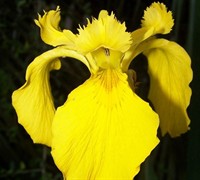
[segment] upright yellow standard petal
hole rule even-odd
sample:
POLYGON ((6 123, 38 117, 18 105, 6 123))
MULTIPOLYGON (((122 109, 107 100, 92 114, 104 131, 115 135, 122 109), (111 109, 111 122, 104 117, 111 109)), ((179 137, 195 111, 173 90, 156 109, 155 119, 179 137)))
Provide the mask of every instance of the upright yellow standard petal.
POLYGON ((153 3, 144 12, 144 14, 142 22, 142 26, 141 28, 136 30, 131 33, 132 43, 131 47, 125 54, 125 56, 122 62, 122 68, 124 72, 127 72, 130 64, 133 59, 140 53, 141 53, 137 47, 144 41, 153 36, 157 34, 166 34, 170 32, 172 27, 173 27, 174 21, 172 16, 172 12, 167 10, 166 6, 162 3, 157 3, 153 3))
POLYGON ((160 120, 160 124, 162 135, 169 133, 173 138, 180 135, 188 130, 188 126, 190 122, 186 110, 189 104, 191 96, 191 90, 188 84, 191 82, 192 78, 191 62, 190 58, 184 49, 180 46, 174 42, 172 42, 162 39, 156 39, 148 42, 145 46, 151 50, 144 51, 146 56, 147 56, 149 65, 150 87, 149 98, 152 102, 156 112, 159 114, 160 120))
POLYGON ((38 20, 35 20, 36 26, 37 24, 40 28, 40 34, 42 39, 45 43, 53 46, 64 45, 68 46, 70 49, 74 49, 74 45, 73 44, 75 40, 76 37, 71 31, 67 30, 61 31, 59 27, 60 17, 60 9, 58 6, 56 10, 52 10, 48 12, 44 12, 44 14, 41 18, 40 14, 38 20))
POLYGON ((172 12, 167 10, 166 6, 162 3, 158 3, 160 2, 156 3, 152 3, 150 7, 148 7, 144 13, 144 16, 142 22, 142 27, 146 27, 150 28, 153 27, 154 29, 154 34, 159 34, 157 33, 165 34, 169 33, 171 30, 174 24, 172 16, 172 12))
POLYGON ((132 179, 138 172, 141 164, 154 148, 158 144, 158 140, 156 136, 159 122, 157 114, 152 110, 150 106, 136 95, 129 86, 127 79, 127 75, 118 70, 114 70, 108 69, 92 76, 86 82, 70 93, 67 102, 57 110, 55 116, 52 127, 53 131, 52 153, 55 163, 62 172, 65 178, 69 180, 74 179, 91 179, 95 180, 116 179, 132 179))
POLYGON ((121 23, 115 19, 115 17, 113 13, 110 14, 112 15, 108 15, 108 11, 102 10, 99 15, 98 19, 93 19, 91 24, 89 20, 87 26, 82 29, 81 27, 79 30, 79 34, 76 42, 77 48, 78 50, 84 54, 86 54, 93 51, 98 49, 98 48, 102 47, 122 52, 124 52, 128 50, 131 44, 131 37, 130 33, 126 32, 126 28, 125 23, 121 23))
POLYGON ((46 145, 51 146, 52 134, 51 125, 52 127, 52 121, 54 116, 55 110, 51 93, 51 90, 49 82, 49 74, 51 70, 60 68, 60 62, 57 58, 66 56, 78 59, 83 62, 86 62, 86 66, 87 64, 86 59, 82 56, 73 51, 67 50, 61 47, 46 52, 36 58, 29 66, 26 73, 26 83, 20 88, 13 93, 12 98, 12 102, 18 116, 18 120, 20 124, 22 124, 31 137, 35 143, 41 143, 46 145))

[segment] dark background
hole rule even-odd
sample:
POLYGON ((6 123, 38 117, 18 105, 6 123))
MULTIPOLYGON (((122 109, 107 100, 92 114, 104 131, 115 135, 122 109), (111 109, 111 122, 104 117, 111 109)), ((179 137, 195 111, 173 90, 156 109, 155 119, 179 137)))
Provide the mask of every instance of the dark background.
MULTIPOLYGON (((79 24, 85 24, 87 17, 96 17, 101 9, 105 9, 111 12, 112 10, 120 21, 125 21, 128 31, 132 31, 140 27, 140 21, 143 15, 143 10, 154 1, 148 0, 93 0, 89 1, 85 0, 51 0, 15 0, 11 1, 5 0, 1 0, 0 3, 0 179, 10 179, 14 180, 29 179, 53 180, 62 179, 62 176, 54 164, 50 154, 50 149, 41 145, 33 144, 30 138, 21 125, 17 124, 17 117, 11 103, 11 96, 12 92, 24 84, 25 70, 29 63, 37 56, 48 49, 52 48, 41 41, 39 34, 39 29, 32 20, 37 18, 37 13, 43 14, 43 9, 47 11, 51 9, 55 9, 58 4, 61 8, 61 13, 62 19, 60 24, 62 29, 69 29, 76 33, 79 24)), ((200 111, 200 87, 199 83, 200 75, 200 49, 199 45, 200 39, 200 1, 196 0, 162 0, 170 10, 172 10, 175 21, 175 25, 172 32, 166 38, 177 42, 186 49, 192 59, 192 66, 194 73, 194 77, 191 86, 193 93, 190 105, 188 109, 188 113, 191 120, 191 130, 187 133, 178 138, 172 139, 168 136, 161 138, 161 142, 142 166, 136 180, 200 180, 200 117, 198 114, 200 111)), ((89 74, 85 66, 77 61, 69 60, 62 61, 62 69, 58 72, 52 72, 51 81, 56 106, 61 105, 66 99, 69 92, 87 79, 89 74)), ((141 61, 136 61, 131 66, 138 71, 139 80, 145 85, 141 87, 141 96, 145 97, 148 88, 145 84, 145 76, 140 72, 145 69, 145 61, 143 57, 139 57, 141 61)))

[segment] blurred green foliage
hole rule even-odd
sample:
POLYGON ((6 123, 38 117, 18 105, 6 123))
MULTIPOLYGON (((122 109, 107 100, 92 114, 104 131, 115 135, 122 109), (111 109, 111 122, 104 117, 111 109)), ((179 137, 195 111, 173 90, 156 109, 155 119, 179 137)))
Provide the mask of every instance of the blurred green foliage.
MULTIPOLYGON (((78 24, 86 24, 86 18, 92 16, 96 17, 101 9, 106 9, 114 12, 119 20, 125 21, 129 32, 139 27, 141 18, 143 14, 143 10, 153 2, 152 0, 106 0, 69 0, 65 1, 57 0, 43 0, 12 0, 14 1, 0 0, 0 52, 1 58, 0 65, 0 179, 13 179, 11 180, 32 179, 51 180, 62 179, 62 175, 54 164, 50 154, 50 149, 41 145, 33 144, 30 138, 22 127, 17 122, 17 117, 11 103, 11 95, 14 90, 18 88, 25 82, 24 78, 26 68, 31 61, 38 55, 46 50, 51 48, 43 43, 40 38, 38 29, 32 20, 37 18, 37 12, 42 13, 43 9, 48 10, 54 8, 58 5, 61 7, 61 14, 62 16, 61 27, 77 32, 78 24)), ((200 66, 199 58, 200 52, 199 46, 200 18, 200 14, 198 10, 200 7, 200 3, 194 0, 162 0, 173 12, 175 20, 175 27, 168 39, 174 40, 186 48, 192 57, 194 72, 194 80, 192 84, 193 92, 193 96, 189 111, 189 115, 192 121, 190 132, 178 138, 172 139, 167 136, 161 138, 161 142, 142 166, 136 180, 193 180, 200 179, 200 167, 198 163, 200 160, 200 136, 199 132, 200 122, 198 119, 198 114, 200 95, 198 89, 200 88, 198 84, 199 80, 200 66)), ((66 99, 69 92, 87 79, 89 74, 85 66, 77 61, 62 61, 62 69, 58 72, 52 72, 51 81, 56 106, 61 105, 66 99)), ((144 57, 139 57, 131 66, 138 72, 138 77, 145 87, 141 87, 141 95, 145 99, 147 85, 144 84, 148 79, 147 74, 140 73, 147 65, 144 57)))

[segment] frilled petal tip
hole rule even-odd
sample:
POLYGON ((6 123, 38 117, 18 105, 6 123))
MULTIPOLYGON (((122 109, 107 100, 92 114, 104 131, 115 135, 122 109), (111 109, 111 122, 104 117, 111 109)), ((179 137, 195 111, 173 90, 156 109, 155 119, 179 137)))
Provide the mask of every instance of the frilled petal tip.
POLYGON ((122 62, 122 68, 124 72, 127 72, 129 66, 131 62, 137 55, 141 53, 141 49, 137 47, 143 42, 149 38, 157 34, 166 34, 170 32, 173 26, 174 22, 173 18, 172 17, 172 12, 167 10, 166 6, 162 3, 153 3, 144 12, 144 14, 142 22, 142 27, 132 32, 131 35, 132 41, 131 48, 126 52, 122 62))
POLYGON ((53 157, 56 164, 63 174, 66 179, 132 179, 139 171, 141 164, 159 142, 157 136, 157 130, 159 122, 157 114, 150 108, 149 104, 140 99, 130 88, 127 79, 127 75, 118 70, 106 70, 93 76, 78 88, 71 92, 66 103, 57 109, 52 127, 53 131, 52 152, 53 157))
POLYGON ((70 49, 74 49, 74 41, 76 37, 70 30, 65 30, 61 31, 59 27, 59 23, 61 18, 60 15, 60 10, 59 6, 55 9, 57 10, 50 10, 49 12, 45 12, 44 10, 44 14, 41 18, 41 15, 38 15, 38 20, 34 20, 37 26, 40 27, 40 34, 43 41, 47 44, 54 46, 65 45, 69 47, 70 49))
POLYGON ((144 13, 143 20, 141 21, 142 23, 142 27, 146 27, 150 29, 151 28, 153 27, 154 29, 154 34, 166 34, 170 32, 174 24, 174 21, 172 16, 172 12, 167 10, 166 6, 163 3, 155 2, 153 3, 152 3, 150 7, 148 7, 144 13))
POLYGON ((179 136, 183 133, 187 132, 189 128, 190 120, 187 114, 187 107, 189 106, 191 95, 191 90, 189 86, 193 75, 191 67, 191 61, 189 56, 185 50, 180 46, 174 42, 171 42, 164 39, 155 39, 150 41, 145 45, 147 50, 143 53, 147 56, 149 65, 148 69, 150 77, 150 84, 149 99, 151 100, 156 112, 159 114, 161 131, 163 136, 168 133, 173 137, 179 136))
POLYGON ((108 11, 102 10, 99 14, 99 15, 98 19, 93 18, 91 23, 88 19, 88 23, 86 27, 82 28, 81 27, 78 29, 79 33, 76 43, 77 49, 81 52, 85 54, 89 52, 91 52, 101 47, 107 48, 110 49, 117 51, 124 52, 128 50, 131 44, 131 34, 127 32, 126 33, 126 28, 125 23, 119 23, 112 12, 111 15, 108 15, 108 11))

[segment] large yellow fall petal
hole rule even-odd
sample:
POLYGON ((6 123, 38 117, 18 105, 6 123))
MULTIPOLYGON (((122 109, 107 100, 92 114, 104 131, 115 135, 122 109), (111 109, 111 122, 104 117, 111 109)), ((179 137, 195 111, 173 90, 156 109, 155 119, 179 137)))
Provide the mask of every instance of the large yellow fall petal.
POLYGON ((149 67, 148 69, 150 77, 150 87, 149 98, 152 102, 154 106, 156 111, 159 115, 160 119, 160 124, 162 135, 168 133, 173 137, 179 136, 180 134, 184 133, 188 130, 188 126, 190 122, 186 110, 189 104, 191 95, 191 90, 188 84, 191 82, 192 78, 191 62, 190 58, 184 49, 180 46, 174 42, 171 42, 164 39, 154 39, 145 44, 145 48, 146 47, 150 49, 144 52, 148 59, 149 67))
POLYGON ((61 31, 59 27, 60 17, 60 9, 58 6, 56 10, 52 10, 48 12, 44 12, 44 14, 41 18, 40 14, 38 20, 35 20, 36 25, 40 27, 40 34, 42 39, 45 43, 53 46, 64 45, 68 46, 68 48, 73 49, 74 49, 74 43, 76 36, 69 30, 65 30, 61 31))
POLYGON ((127 75, 118 70, 112 70, 108 69, 92 76, 83 84, 70 93, 68 99, 64 105, 58 108, 56 112, 52 127, 53 131, 52 152, 53 157, 56 164, 63 174, 66 179, 93 179, 91 180, 99 179, 103 180, 107 179, 132 179, 138 173, 140 165, 150 153, 157 144, 158 140, 156 136, 158 124, 158 117, 147 103, 138 97, 130 88, 127 79, 127 75))
POLYGON ((18 116, 18 120, 20 124, 22 124, 31 137, 35 143, 41 143, 46 145, 51 146, 52 135, 51 128, 52 122, 54 115, 55 111, 49 82, 49 74, 51 70, 60 68, 60 62, 57 58, 66 56, 71 57, 78 59, 83 62, 87 60, 82 56, 73 51, 67 50, 60 47, 46 52, 39 56, 28 66, 26 74, 26 83, 20 88, 13 93, 12 98, 12 102, 18 116))
POLYGON ((14 92, 12 97, 13 101, 12 100, 13 105, 16 110, 18 116, 18 120, 20 124, 22 124, 31 137, 35 143, 41 143, 50 146, 52 137, 51 136, 51 126, 53 117, 55 111, 52 97, 49 82, 49 72, 50 70, 59 68, 60 64, 58 60, 54 62, 48 62, 48 64, 44 64, 40 63, 43 59, 45 61, 44 57, 40 57, 35 59, 35 61, 31 64, 29 66, 26 77, 27 82, 19 89, 14 92))

